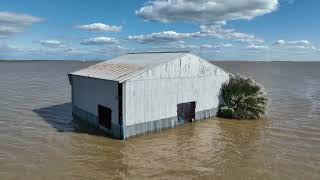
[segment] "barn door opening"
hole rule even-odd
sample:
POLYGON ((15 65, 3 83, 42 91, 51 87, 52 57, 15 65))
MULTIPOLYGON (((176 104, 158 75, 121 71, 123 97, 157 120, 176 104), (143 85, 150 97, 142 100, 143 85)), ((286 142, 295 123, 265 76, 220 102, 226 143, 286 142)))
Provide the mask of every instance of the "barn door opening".
POLYGON ((112 112, 110 108, 105 107, 101 105, 98 105, 98 113, 99 125, 100 125, 108 129, 111 129, 111 120, 112 120, 111 116, 112 112))
POLYGON ((188 102, 186 103, 182 103, 177 105, 177 111, 178 123, 180 124, 184 124, 184 123, 193 121, 195 118, 195 111, 196 103, 194 102, 188 102))

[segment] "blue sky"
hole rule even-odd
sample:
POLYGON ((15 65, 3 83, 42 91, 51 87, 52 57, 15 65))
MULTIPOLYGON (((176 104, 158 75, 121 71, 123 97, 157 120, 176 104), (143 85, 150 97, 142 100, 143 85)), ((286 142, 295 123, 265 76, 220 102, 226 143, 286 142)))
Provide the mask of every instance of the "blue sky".
POLYGON ((88 1, 70 0, 57 0, 53 1, 45 0, 0 0, 0 59, 30 59, 61 60, 104 60, 128 52, 188 50, 210 60, 282 60, 315 61, 320 60, 320 10, 320 1, 316 0, 185 0, 153 0, 149 1, 135 0, 115 0, 111 1, 101 0, 88 1))

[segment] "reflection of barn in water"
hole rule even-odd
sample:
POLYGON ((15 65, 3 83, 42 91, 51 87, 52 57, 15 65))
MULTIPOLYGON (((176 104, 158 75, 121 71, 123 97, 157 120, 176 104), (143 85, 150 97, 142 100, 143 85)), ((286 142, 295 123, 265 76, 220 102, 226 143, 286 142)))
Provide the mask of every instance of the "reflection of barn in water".
POLYGON ((219 105, 221 85, 229 79, 229 73, 191 53, 187 52, 151 52, 146 53, 138 53, 126 54, 118 57, 92 66, 69 74, 69 78, 72 89, 72 109, 74 117, 88 121, 95 126, 100 127, 108 134, 116 138, 124 139, 133 136, 176 126, 183 123, 195 120, 204 119, 215 116, 219 105))

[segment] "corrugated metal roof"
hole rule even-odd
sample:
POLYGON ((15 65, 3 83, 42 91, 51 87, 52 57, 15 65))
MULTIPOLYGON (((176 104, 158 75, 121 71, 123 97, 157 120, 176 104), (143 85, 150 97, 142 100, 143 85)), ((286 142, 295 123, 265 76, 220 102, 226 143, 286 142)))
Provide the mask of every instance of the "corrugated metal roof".
POLYGON ((188 53, 189 52, 148 52, 146 53, 134 53, 122 55, 110 60, 105 61, 81 70, 70 73, 71 75, 75 75, 96 78, 110 80, 115 81, 122 82, 133 76, 149 69, 155 66, 166 63, 170 61, 180 57, 188 53))

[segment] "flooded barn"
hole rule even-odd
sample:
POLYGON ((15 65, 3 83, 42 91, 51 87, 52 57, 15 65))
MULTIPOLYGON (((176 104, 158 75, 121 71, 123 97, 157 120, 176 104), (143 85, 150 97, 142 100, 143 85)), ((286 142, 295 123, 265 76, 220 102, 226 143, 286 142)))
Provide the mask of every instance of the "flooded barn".
POLYGON ((69 74, 69 78, 72 89, 72 111, 75 118, 86 120, 94 126, 98 127, 114 138, 125 139, 129 137, 154 131, 159 131, 166 128, 171 128, 181 124, 196 120, 204 119, 216 116, 218 107, 221 102, 220 95, 220 90, 223 83, 228 81, 230 74, 222 69, 203 59, 189 52, 148 52, 146 53, 132 53, 123 55, 115 58, 69 74))

